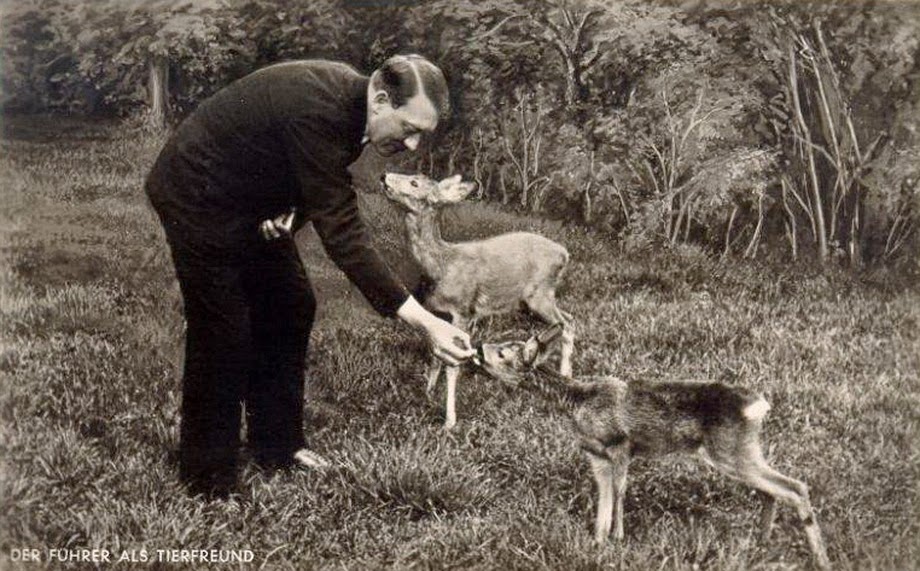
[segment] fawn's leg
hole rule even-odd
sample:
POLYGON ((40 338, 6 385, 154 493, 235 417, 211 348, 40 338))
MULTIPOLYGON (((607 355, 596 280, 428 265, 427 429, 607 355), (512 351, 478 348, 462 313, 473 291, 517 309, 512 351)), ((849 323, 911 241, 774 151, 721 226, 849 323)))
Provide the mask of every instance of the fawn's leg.
MULTIPOLYGON (((811 506, 807 487, 803 482, 786 476, 764 463, 761 469, 768 480, 774 485, 793 491, 796 499, 790 502, 794 505, 798 513, 799 519, 807 538, 810 549, 815 559, 816 564, 821 570, 830 569, 830 564, 824 540, 812 506, 811 506)), ((778 495, 776 499, 782 499, 778 495)))
POLYGON ((608 449, 608 454, 611 460, 613 467, 614 514, 614 526, 613 531, 614 539, 618 541, 622 541, 625 535, 624 530, 624 501, 626 488, 629 458, 629 453, 628 446, 625 444, 608 449))
MULTIPOLYGON (((721 471, 739 479, 750 486, 780 501, 785 502, 795 507, 801 524, 804 529, 810 548, 818 568, 825 571, 831 568, 824 541, 808 496, 807 486, 802 482, 786 476, 770 467, 763 458, 759 444, 752 443, 742 448, 741 456, 734 458, 713 458, 713 465, 721 471)), ((769 504, 765 511, 771 511, 769 504)))
POLYGON ((761 534, 761 542, 765 543, 769 540, 775 519, 776 511, 776 500, 772 495, 762 492, 760 494, 763 505, 760 522, 761 534))
POLYGON ((595 542, 604 543, 610 532, 614 505, 614 465, 610 458, 588 451, 587 454, 596 483, 598 491, 598 496, 595 526, 595 542))

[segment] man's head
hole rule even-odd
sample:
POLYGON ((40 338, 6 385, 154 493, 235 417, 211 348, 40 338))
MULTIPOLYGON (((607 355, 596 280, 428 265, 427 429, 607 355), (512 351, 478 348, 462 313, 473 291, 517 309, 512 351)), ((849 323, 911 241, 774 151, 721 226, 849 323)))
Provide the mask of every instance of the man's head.
POLYGON ((418 147, 422 135, 434 131, 439 123, 449 117, 450 107, 446 81, 441 71, 424 57, 417 55, 398 55, 390 58, 372 74, 368 90, 368 106, 367 135, 371 143, 382 156, 390 156, 406 149, 414 150, 418 147))

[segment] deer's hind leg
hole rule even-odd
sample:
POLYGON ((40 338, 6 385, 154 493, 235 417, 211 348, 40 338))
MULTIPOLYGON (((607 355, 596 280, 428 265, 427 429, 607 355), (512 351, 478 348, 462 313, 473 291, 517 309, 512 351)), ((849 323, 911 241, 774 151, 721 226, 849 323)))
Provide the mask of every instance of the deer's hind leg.
POLYGON ((554 291, 550 290, 544 290, 537 293, 526 301, 527 306, 546 323, 550 325, 562 324, 559 373, 564 376, 571 377, 573 372, 572 363, 575 337, 572 317, 558 307, 554 291))

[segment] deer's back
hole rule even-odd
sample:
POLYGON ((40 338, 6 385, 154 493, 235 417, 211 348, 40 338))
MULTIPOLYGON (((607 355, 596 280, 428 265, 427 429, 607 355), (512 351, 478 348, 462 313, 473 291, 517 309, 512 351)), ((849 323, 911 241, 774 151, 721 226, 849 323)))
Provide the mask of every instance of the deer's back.
POLYGON ((540 235, 523 232, 514 232, 477 241, 454 244, 444 276, 440 279, 429 300, 432 306, 439 308, 458 307, 465 313, 474 313, 480 316, 517 310, 522 301, 533 295, 536 290, 546 288, 554 290, 568 261, 568 252, 563 246, 540 235))
POLYGON ((495 263, 506 264, 511 261, 514 266, 523 267, 525 262, 538 263, 542 267, 548 267, 568 263, 568 253, 564 246, 539 234, 527 232, 510 232, 476 241, 462 242, 455 244, 457 250, 460 255, 486 264, 495 263))

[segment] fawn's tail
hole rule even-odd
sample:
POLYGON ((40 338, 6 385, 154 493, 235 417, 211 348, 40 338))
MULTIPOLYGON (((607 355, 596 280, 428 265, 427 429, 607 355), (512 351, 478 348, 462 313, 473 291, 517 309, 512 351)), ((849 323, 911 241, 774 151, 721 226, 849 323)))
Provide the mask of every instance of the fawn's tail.
POLYGON ((745 419, 753 421, 761 420, 771 408, 770 405, 763 396, 759 396, 756 400, 746 405, 742 410, 742 414, 745 419))

